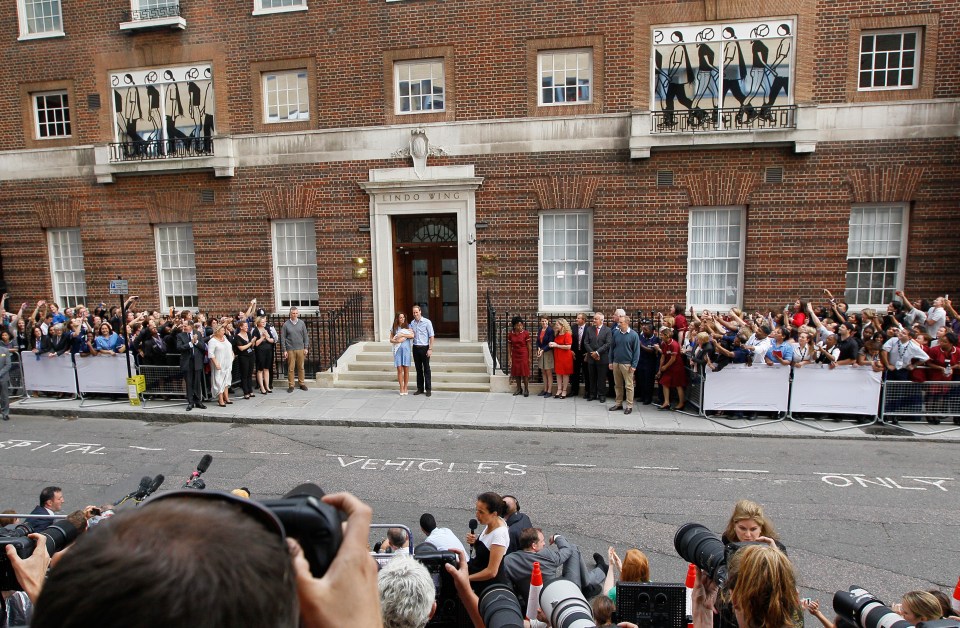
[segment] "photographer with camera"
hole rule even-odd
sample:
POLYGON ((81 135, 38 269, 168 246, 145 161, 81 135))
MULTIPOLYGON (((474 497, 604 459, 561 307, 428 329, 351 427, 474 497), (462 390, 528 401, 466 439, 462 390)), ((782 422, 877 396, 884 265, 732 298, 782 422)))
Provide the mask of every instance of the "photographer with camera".
POLYGON ((706 628, 735 625, 741 628, 793 628, 797 625, 802 625, 802 616, 797 592, 795 570, 786 555, 776 548, 762 545, 749 545, 736 551, 729 562, 729 574, 721 597, 717 583, 698 567, 696 583, 692 593, 693 621, 695 628, 706 628), (732 608, 737 624, 731 624, 713 612, 719 598, 727 598, 732 608))
MULTIPOLYGON (((311 547, 282 536, 284 528, 274 511, 256 502, 211 490, 163 494, 140 508, 120 513, 107 525, 96 526, 52 569, 39 597, 31 626, 38 628, 124 627, 213 626, 261 626, 321 628, 347 626, 382 627, 376 581, 376 563, 368 556, 367 545, 372 509, 349 493, 326 495, 315 501, 347 516, 339 547, 321 539, 320 547, 311 547), (311 572, 311 563, 317 563, 320 549, 332 560, 320 577, 311 572)), ((329 521, 325 531, 334 537, 339 535, 341 515, 329 521)), ((289 500, 302 507, 304 503, 295 497, 289 500)), ((296 518, 287 524, 287 532, 296 524, 296 518)))

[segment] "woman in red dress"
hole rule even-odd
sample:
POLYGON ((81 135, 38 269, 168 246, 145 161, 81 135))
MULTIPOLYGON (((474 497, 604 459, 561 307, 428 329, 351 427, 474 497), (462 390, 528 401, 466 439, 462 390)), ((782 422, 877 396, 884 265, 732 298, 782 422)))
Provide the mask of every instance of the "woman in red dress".
POLYGON ((658 408, 662 410, 670 409, 670 388, 676 388, 678 396, 678 405, 673 409, 682 410, 685 405, 684 388, 688 383, 686 371, 680 353, 679 343, 673 339, 673 330, 668 327, 663 327, 660 331, 661 343, 660 348, 660 367, 658 373, 663 392, 664 403, 658 408))
POLYGON ((565 399, 569 377, 573 372, 572 333, 569 323, 563 318, 559 318, 554 325, 555 339, 549 344, 554 351, 554 368, 557 378, 557 385, 555 399, 565 399))
POLYGON ((524 329, 524 323, 521 317, 516 316, 511 320, 513 331, 508 333, 508 340, 510 348, 510 376, 516 378, 517 386, 514 396, 522 394, 525 398, 529 395, 528 387, 530 372, 531 334, 524 329))

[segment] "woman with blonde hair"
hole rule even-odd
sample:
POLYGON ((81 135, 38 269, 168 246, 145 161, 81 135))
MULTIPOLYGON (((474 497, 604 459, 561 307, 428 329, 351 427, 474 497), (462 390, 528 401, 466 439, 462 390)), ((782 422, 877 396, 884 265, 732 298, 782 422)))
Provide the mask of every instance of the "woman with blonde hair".
POLYGON ((760 541, 779 548, 784 549, 775 530, 772 522, 765 516, 762 506, 755 502, 746 499, 736 502, 734 510, 722 535, 722 540, 724 544, 735 542, 760 541))
POLYGON ((553 349, 554 359, 554 369, 557 380, 556 392, 554 398, 565 399, 567 395, 567 386, 569 382, 569 378, 573 371, 572 331, 568 321, 563 318, 559 318, 554 325, 555 339, 548 345, 553 349))
MULTIPOLYGON (((793 628, 803 622, 794 569, 786 554, 775 548, 759 545, 750 545, 739 550, 730 560, 724 603, 731 607, 739 628, 793 628)), ((693 622, 695 628, 712 628, 714 624, 714 607, 717 603, 718 591, 717 585, 705 573, 698 569, 696 583, 692 592, 693 622)))
POLYGON ((940 602, 934 595, 925 591, 911 591, 903 595, 901 603, 893 608, 906 620, 914 624, 941 619, 943 614, 940 602))
POLYGON ((633 548, 628 550, 622 562, 612 546, 608 550, 609 566, 603 586, 602 592, 614 602, 616 602, 615 570, 621 574, 618 582, 650 582, 650 571, 648 559, 644 553, 638 549, 633 548))

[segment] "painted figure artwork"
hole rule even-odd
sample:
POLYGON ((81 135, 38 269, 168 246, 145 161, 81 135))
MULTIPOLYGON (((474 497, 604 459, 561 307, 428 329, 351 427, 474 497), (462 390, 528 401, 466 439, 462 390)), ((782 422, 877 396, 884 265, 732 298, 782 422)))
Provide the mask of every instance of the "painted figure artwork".
POLYGON ((158 158, 176 156, 193 156, 211 153, 213 149, 213 136, 215 132, 215 101, 211 67, 207 65, 190 66, 120 72, 111 75, 116 122, 116 140, 120 144, 124 158, 158 158))
POLYGON ((751 127, 756 123, 772 125, 776 123, 777 105, 792 105, 790 87, 792 70, 793 20, 786 19, 757 22, 739 22, 656 28, 653 32, 652 110, 660 113, 660 125, 663 130, 679 128, 707 130, 734 127, 751 127))

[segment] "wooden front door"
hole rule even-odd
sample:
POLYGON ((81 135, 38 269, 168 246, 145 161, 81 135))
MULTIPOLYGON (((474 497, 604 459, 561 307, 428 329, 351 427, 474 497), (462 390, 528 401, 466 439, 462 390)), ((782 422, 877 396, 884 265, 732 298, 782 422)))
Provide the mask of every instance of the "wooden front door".
POLYGON ((430 214, 415 216, 395 217, 393 222, 395 253, 395 308, 397 312, 404 312, 409 321, 413 305, 420 305, 423 316, 431 320, 436 336, 459 338, 459 280, 456 214, 430 214))

